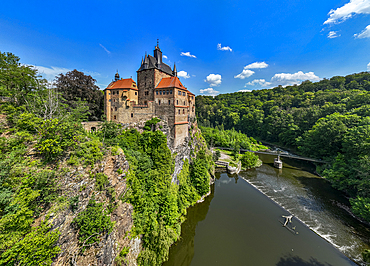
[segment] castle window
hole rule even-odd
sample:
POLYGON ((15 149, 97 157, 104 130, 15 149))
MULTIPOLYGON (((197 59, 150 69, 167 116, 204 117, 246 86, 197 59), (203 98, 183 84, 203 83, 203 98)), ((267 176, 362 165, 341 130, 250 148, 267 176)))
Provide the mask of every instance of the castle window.
POLYGON ((114 115, 114 119, 116 119, 116 115, 114 115))
POLYGON ((178 114, 180 114, 180 108, 178 111, 178 114))
POLYGON ((115 102, 115 99, 113 99, 113 102, 115 102))
POLYGON ((183 108, 183 114, 185 114, 185 110, 183 108))
POLYGON ((160 95, 162 95, 162 91, 160 91, 160 95))
POLYGON ((137 92, 135 92, 135 95, 137 95, 137 92))
POLYGON ((185 96, 185 92, 183 92, 183 96, 185 96))
POLYGON ((168 102, 169 106, 171 103, 171 101, 169 99, 168 102))
POLYGON ((184 100, 184 105, 185 107, 186 103, 184 100))
POLYGON ((167 94, 169 94, 169 91, 167 91, 167 94))
POLYGON ((112 94, 115 95, 115 94, 114 90, 112 94))
POLYGON ((115 107, 115 111, 117 111, 117 107, 115 107))
POLYGON ((144 104, 147 105, 147 101, 145 101, 144 104))
POLYGON ((113 111, 113 108, 111 108, 111 111, 113 111))
POLYGON ((156 95, 158 95, 158 91, 156 91, 156 95))
POLYGON ((172 94, 172 90, 170 90, 170 94, 172 94))
POLYGON ((111 102, 111 99, 109 99, 109 102, 111 102))
POLYGON ((133 117, 133 113, 131 113, 131 119, 133 117))
POLYGON ((178 104, 178 99, 177 101, 177 106, 178 104))
POLYGON ((149 91, 145 91, 145 95, 149 95, 149 91))
POLYGON ((191 96, 191 99, 193 99, 193 96, 191 96))
POLYGON ((158 102, 159 106, 161 104, 161 100, 159 100, 158 102))

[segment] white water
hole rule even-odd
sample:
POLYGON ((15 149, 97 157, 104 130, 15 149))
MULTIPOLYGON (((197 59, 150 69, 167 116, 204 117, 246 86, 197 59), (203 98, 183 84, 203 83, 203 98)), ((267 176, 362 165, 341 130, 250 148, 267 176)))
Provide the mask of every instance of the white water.
MULTIPOLYGON (((370 230, 345 210, 348 206, 346 204, 346 199, 339 193, 328 186, 327 182, 319 177, 295 167, 290 167, 285 160, 282 171, 276 169, 269 165, 264 165, 257 169, 241 173, 238 175, 271 199, 291 213, 309 227, 313 231, 329 242, 350 258, 363 266, 361 252, 365 249, 369 249, 370 230), (325 190, 317 193, 320 189, 325 190)), ((264 155, 263 159, 270 159, 264 155)))

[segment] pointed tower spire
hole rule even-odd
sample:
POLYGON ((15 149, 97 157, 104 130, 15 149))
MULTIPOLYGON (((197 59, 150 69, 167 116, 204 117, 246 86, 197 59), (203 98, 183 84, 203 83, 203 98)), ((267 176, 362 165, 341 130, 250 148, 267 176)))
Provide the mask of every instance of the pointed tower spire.
POLYGON ((143 56, 142 58, 141 65, 143 65, 144 61, 143 60, 143 56))
POLYGON ((176 78, 177 76, 177 72, 176 65, 174 62, 173 74, 176 78))

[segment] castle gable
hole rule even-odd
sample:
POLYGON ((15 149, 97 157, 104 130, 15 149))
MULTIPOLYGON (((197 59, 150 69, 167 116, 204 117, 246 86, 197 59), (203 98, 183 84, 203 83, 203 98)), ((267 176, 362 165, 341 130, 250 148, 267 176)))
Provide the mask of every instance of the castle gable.
POLYGON ((178 77, 168 77, 166 78, 162 78, 158 85, 157 85, 156 89, 165 88, 173 88, 171 87, 187 90, 182 84, 178 77))

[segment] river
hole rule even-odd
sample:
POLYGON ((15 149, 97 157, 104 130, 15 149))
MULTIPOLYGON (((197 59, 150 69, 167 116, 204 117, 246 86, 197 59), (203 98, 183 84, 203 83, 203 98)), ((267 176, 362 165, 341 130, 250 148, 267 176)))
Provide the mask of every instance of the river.
POLYGON ((348 212, 349 202, 343 194, 333 189, 327 181, 313 174, 314 168, 311 164, 296 160, 283 158, 283 169, 274 169, 273 164, 273 157, 268 155, 261 155, 264 164, 259 168, 239 173, 239 175, 217 174, 215 184, 211 186, 212 193, 201 203, 189 208, 185 221, 182 226, 181 239, 171 247, 169 259, 163 266, 178 265, 184 266, 191 265, 259 265, 296 266, 300 265, 329 266, 352 265, 361 264, 361 251, 369 246, 370 232, 369 228, 357 220, 348 212), (292 222, 288 224, 288 229, 282 226, 284 219, 282 215, 294 214, 292 222))

